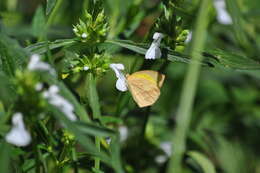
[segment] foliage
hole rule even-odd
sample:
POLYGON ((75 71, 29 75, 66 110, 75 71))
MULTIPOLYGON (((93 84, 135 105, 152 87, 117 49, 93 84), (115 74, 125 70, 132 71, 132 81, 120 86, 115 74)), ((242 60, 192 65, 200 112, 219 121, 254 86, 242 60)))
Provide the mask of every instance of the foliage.
POLYGON ((232 20, 231 24, 224 24, 219 21, 215 1, 203 0, 84 0, 48 0, 44 1, 22 0, 0 0, 0 7, 0 172, 8 173, 17 172, 91 172, 96 173, 109 172, 124 173, 146 172, 207 173, 259 173, 260 160, 258 151, 260 122, 259 92, 260 68, 260 29, 258 8, 260 4, 257 0, 226 0, 226 9, 232 20), (141 70, 156 70, 166 75, 160 98, 152 107, 138 109, 129 92, 118 92, 115 87, 116 77, 110 67, 110 63, 122 63, 125 67, 125 75, 141 70), (32 139, 29 145, 18 147, 7 141, 6 137, 14 127, 13 114, 22 112, 24 124, 32 139), (143 59, 152 41, 154 32, 164 33, 160 47, 162 58, 154 60, 143 59), (188 40, 192 32, 192 40, 188 40), (54 98, 60 102, 52 102, 54 98))

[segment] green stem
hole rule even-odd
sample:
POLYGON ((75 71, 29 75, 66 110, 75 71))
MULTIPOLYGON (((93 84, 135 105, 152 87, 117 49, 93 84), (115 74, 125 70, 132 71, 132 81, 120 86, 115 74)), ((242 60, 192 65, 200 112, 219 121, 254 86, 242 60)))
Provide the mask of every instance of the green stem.
POLYGON ((78 172, 78 167, 77 162, 78 162, 76 150, 73 146, 71 149, 72 158, 74 165, 73 163, 74 167, 74 173, 78 173, 79 171, 78 172))
POLYGON ((47 33, 49 28, 53 22, 55 17, 56 17, 59 9, 63 1, 64 0, 57 0, 57 1, 54 8, 53 9, 49 16, 47 20, 45 29, 46 33, 45 34, 40 36, 38 40, 38 42, 42 41, 47 38, 44 37, 47 37, 47 33))
MULTIPOLYGON (((100 159, 97 157, 95 157, 94 164, 95 169, 99 170, 100 168, 100 159)), ((96 148, 97 148, 99 152, 100 150, 100 144, 101 138, 99 137, 95 137, 96 148)))
MULTIPOLYGON (((184 85, 182 90, 180 104, 177 113, 176 118, 177 124, 176 122, 176 127, 174 132, 173 145, 173 153, 170 160, 167 171, 169 173, 182 173, 182 161, 184 153, 186 148, 186 144, 187 132, 188 132, 191 119, 191 113, 196 89, 199 76, 200 68, 201 68, 200 63, 190 63, 189 66, 188 71, 185 78, 184 85)), ((191 53, 191 57, 198 62, 202 61, 203 57, 196 52, 202 52, 204 47, 206 31, 208 23, 208 17, 210 1, 208 0, 202 0, 202 1, 196 22, 194 35, 193 36, 192 46, 190 51, 191 53)))
POLYGON ((57 14, 58 10, 59 9, 61 5, 63 0, 57 0, 57 1, 54 8, 53 9, 48 19, 46 25, 48 29, 49 27, 53 22, 54 19, 57 14))
MULTIPOLYGON (((93 118, 99 120, 100 120, 101 116, 100 106, 99 101, 98 95, 96 87, 96 81, 93 74, 92 73, 88 73, 87 77, 86 86, 87 95, 90 107, 91 107, 93 114, 93 118)), ((95 169, 98 170, 100 169, 100 159, 97 157, 95 157, 94 162, 95 162, 94 165, 95 169)), ((95 139, 96 147, 100 152, 100 144, 101 138, 96 136, 95 139)))

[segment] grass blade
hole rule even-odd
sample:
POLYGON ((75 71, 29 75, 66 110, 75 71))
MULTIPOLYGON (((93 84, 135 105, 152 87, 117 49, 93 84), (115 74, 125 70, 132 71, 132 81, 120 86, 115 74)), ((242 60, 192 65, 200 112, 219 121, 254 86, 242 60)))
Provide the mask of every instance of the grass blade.
MULTIPOLYGON (((174 131, 173 146, 174 149, 168 167, 168 173, 176 172, 177 173, 182 173, 182 161, 185 150, 186 139, 190 124, 192 107, 196 90, 201 65, 198 63, 193 63, 189 65, 188 71, 185 78, 184 85, 182 90, 180 104, 178 108, 176 120, 176 127, 174 131)), ((192 40, 191 55, 192 58, 200 62, 204 58, 196 53, 197 51, 202 52, 203 50, 205 39, 205 35, 208 23, 208 17, 210 1, 208 0, 203 0, 201 4, 196 23, 194 36, 194 40, 192 40)))

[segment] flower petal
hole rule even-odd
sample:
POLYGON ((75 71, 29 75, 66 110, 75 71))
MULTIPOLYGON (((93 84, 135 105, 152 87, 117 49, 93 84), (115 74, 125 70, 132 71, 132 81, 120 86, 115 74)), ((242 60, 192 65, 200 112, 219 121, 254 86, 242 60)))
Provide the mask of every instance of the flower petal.
POLYGON ((7 134, 5 137, 5 139, 7 142, 20 147, 21 146, 25 146, 29 145, 31 141, 31 137, 29 133, 25 128, 22 115, 21 113, 15 113, 12 118, 12 121, 13 125, 11 130, 7 134))
POLYGON ((125 80, 123 80, 119 78, 118 79, 116 83, 116 88, 120 91, 124 92, 128 90, 125 80))

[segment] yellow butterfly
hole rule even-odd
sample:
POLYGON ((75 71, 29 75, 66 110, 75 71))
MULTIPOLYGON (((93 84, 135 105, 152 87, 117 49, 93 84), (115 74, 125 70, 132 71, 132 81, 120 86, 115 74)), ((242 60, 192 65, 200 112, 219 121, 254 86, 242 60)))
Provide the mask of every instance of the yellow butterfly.
POLYGON ((143 71, 139 71, 134 73, 130 75, 126 75, 126 77, 127 85, 133 97, 133 98, 139 107, 144 107, 153 105, 156 102, 160 95, 160 88, 162 87, 165 77, 166 76, 156 71, 149 70, 145 70, 143 71))

